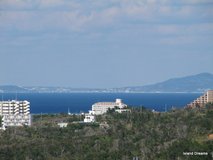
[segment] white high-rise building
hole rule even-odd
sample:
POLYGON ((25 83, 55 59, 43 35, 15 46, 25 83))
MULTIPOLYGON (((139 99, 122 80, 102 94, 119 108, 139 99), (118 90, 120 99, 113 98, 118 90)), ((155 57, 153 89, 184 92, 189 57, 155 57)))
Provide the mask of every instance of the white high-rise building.
POLYGON ((19 101, 13 100, 11 101, 0 101, 0 115, 2 118, 2 124, 3 128, 10 126, 21 126, 26 125, 30 126, 31 124, 30 106, 30 103, 27 101, 19 101))

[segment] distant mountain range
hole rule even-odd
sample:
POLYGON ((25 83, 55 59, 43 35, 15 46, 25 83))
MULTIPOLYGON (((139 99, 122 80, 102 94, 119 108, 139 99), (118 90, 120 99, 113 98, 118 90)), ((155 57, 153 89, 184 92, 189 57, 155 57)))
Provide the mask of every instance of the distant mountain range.
POLYGON ((170 93, 175 92, 173 93, 182 92, 205 92, 206 90, 213 89, 213 74, 207 73, 203 73, 195 75, 179 78, 175 78, 167 80, 166 81, 150 85, 141 86, 127 87, 118 88, 102 89, 94 89, 82 88, 60 87, 28 87, 9 85, 4 85, 0 86, 0 93, 64 93, 83 92, 89 92, 100 93, 104 92, 109 93, 109 92, 118 93, 124 92, 125 93, 133 92, 148 93, 170 93))
POLYGON ((132 92, 174 92, 204 92, 207 90, 213 89, 213 74, 207 73, 202 73, 196 75, 188 76, 180 78, 175 78, 167 80, 163 82, 158 83, 151 85, 140 86, 134 87, 126 87, 119 89, 127 92, 127 91, 132 92))

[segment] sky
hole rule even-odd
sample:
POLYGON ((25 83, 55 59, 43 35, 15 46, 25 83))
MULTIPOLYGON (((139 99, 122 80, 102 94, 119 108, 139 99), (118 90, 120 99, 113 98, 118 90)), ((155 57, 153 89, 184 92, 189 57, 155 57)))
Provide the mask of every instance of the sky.
POLYGON ((95 88, 106 88, 132 86, 140 86, 163 81, 172 78, 196 74, 204 72, 213 73, 213 0, 93 0, 0 0, 0 85, 39 86, 58 86, 80 88, 78 87, 95 88))

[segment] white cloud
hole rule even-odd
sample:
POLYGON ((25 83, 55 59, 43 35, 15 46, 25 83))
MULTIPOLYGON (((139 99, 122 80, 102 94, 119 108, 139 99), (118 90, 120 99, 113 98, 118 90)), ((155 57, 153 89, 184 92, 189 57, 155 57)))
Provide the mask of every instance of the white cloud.
MULTIPOLYGON (((67 0, 1 0, 0 5, 3 9, 0 13, 0 30, 6 30, 33 31, 64 30, 69 32, 84 31, 94 31, 113 26, 119 26, 124 28, 128 26, 133 26, 132 29, 137 28, 138 25, 143 25, 155 23, 154 27, 152 28, 150 32, 155 32, 158 34, 181 34, 185 32, 189 26, 185 27, 181 26, 181 23, 185 23, 188 19, 192 23, 200 23, 198 20, 204 17, 208 18, 212 17, 212 8, 207 7, 207 9, 202 7, 191 5, 184 5, 184 1, 181 1, 182 5, 180 6, 172 5, 171 1, 167 0, 157 1, 159 0, 102 0, 104 1, 95 0, 81 1, 67 0)), ((201 3, 201 0, 195 0, 195 3, 201 3)), ((196 25, 191 25, 191 29, 195 28, 196 25)), ((210 1, 204 0, 205 4, 210 1)), ((193 1, 188 1, 189 3, 193 3, 193 1)), ((201 28, 205 26, 200 26, 201 28)))
POLYGON ((196 36, 180 35, 179 36, 163 37, 160 38, 160 44, 169 45, 178 46, 182 45, 189 46, 197 46, 201 45, 201 43, 205 41, 210 40, 212 40, 208 38, 210 37, 199 36, 195 35, 196 36))
POLYGON ((161 44, 172 45, 192 45, 198 46, 205 41, 208 42, 212 41, 211 35, 213 35, 213 23, 203 23, 205 24, 200 24, 182 25, 162 25, 157 27, 157 31, 158 33, 163 35, 162 37, 161 35, 160 42, 161 44))
POLYGON ((40 0, 39 3, 41 6, 45 7, 46 6, 47 7, 52 6, 56 6, 61 5, 65 3, 63 0, 40 0))
POLYGON ((186 0, 188 1, 184 0, 179 0, 179 3, 184 4, 202 4, 209 3, 213 3, 213 1, 211 0, 186 0))

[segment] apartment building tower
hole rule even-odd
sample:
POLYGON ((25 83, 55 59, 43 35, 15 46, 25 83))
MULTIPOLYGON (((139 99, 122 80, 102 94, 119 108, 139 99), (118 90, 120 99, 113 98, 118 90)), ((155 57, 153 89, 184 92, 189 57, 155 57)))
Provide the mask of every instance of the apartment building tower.
POLYGON ((204 94, 199 97, 189 104, 188 103, 187 107, 191 108, 200 107, 204 107, 207 103, 211 102, 209 103, 213 103, 213 90, 210 90, 208 91, 204 94))
POLYGON ((30 126, 31 124, 30 106, 30 103, 27 101, 19 101, 13 100, 11 101, 0 101, 0 115, 2 118, 2 128, 5 128, 9 126, 21 126, 26 125, 30 126))

